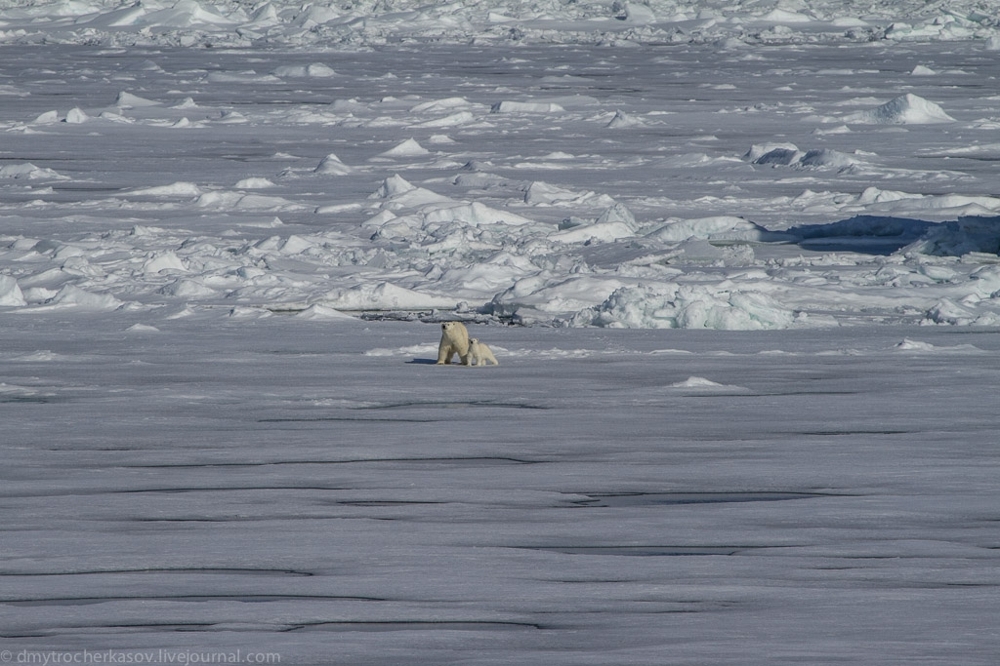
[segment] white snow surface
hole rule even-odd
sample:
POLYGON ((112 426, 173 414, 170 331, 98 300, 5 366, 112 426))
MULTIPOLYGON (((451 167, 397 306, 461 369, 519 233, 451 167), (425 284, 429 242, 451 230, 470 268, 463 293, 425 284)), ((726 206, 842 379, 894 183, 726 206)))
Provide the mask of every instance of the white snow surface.
POLYGON ((774 664, 992 664, 998 649, 996 386, 1000 341, 994 330, 947 327, 875 326, 756 332, 478 326, 474 334, 490 342, 502 364, 495 371, 435 366, 437 328, 417 322, 368 322, 330 317, 333 311, 262 317, 259 311, 194 310, 169 306, 159 312, 58 310, 0 319, 0 404, 4 425, 2 649, 26 659, 99 657, 160 663, 277 657, 284 664, 774 664))
MULTIPOLYGON (((1000 200, 995 187, 996 127, 993 59, 982 55, 979 38, 867 42, 844 49, 842 38, 753 43, 594 44, 569 40, 570 4, 547 19, 559 41, 419 42, 349 46, 331 38, 324 53, 263 39, 233 49, 157 42, 122 46, 59 44, 104 5, 69 3, 8 8, 8 24, 48 25, 43 47, 16 40, 4 47, 3 130, 0 273, 17 282, 6 305, 27 313, 52 307, 155 310, 168 303, 207 308, 233 305, 287 313, 317 306, 367 314, 461 309, 470 316, 520 324, 648 328, 685 327, 755 330, 879 322, 995 326, 1000 325, 1000 200), (827 61, 848 51, 865 54, 832 67, 827 61), (916 63, 939 74, 914 78, 916 63)), ((189 2, 155 10, 145 3, 129 9, 172 19, 184 36, 243 25, 230 8, 189 2)), ((404 11, 388 24, 410 24, 415 15, 404 11)), ((390 21, 373 9, 372 21, 390 21)))
POLYGON ((31 663, 209 663, 366 664, 996 664, 1000 513, 995 399, 1000 362, 999 23, 983 2, 482 1, 433 4, 398 0, 305 3, 179 0, 18 0, 0 5, 0 395, 4 522, 0 547, 0 662, 31 663), (502 364, 488 371, 434 365, 441 322, 455 318, 492 347, 502 364))
MULTIPOLYGON (((860 0, 783 0, 779 2, 732 2, 728 0, 573 0, 499 0, 433 3, 414 0, 322 0, 315 2, 224 0, 13 0, 0 7, 0 41, 33 44, 46 42, 117 45, 247 46, 262 44, 317 47, 338 46, 354 47, 425 41, 481 42, 608 43, 672 44, 689 42, 736 44, 810 43, 837 40, 861 43, 880 38, 908 44, 915 42, 981 40, 990 49, 998 35, 996 17, 981 0, 954 0, 948 3, 900 2, 860 0)), ((341 70, 321 62, 310 62, 273 69, 280 76, 327 77, 341 70)))

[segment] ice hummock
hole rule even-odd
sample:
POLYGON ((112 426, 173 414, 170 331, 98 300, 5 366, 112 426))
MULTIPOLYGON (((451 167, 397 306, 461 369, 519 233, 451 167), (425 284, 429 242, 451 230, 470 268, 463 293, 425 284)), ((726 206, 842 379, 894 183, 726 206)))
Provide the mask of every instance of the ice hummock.
MULTIPOLYGON (((779 43, 845 41, 850 43, 884 39, 913 42, 983 39, 988 50, 996 26, 975 0, 958 0, 945 7, 939 4, 912 3, 876 5, 859 1, 732 5, 715 0, 694 7, 673 1, 580 3, 549 0, 533 3, 494 0, 484 3, 430 4, 408 0, 386 3, 298 3, 276 0, 255 5, 233 2, 147 0, 133 4, 105 1, 16 5, 0 10, 8 41, 30 43, 44 33, 63 43, 175 44, 204 47, 221 44, 242 47, 256 42, 296 47, 327 43, 374 46, 408 40, 460 43, 473 39, 501 42, 508 40, 537 40, 549 43, 593 43, 600 39, 653 44, 685 39, 702 44, 716 43, 738 48, 757 43, 779 43)), ((323 63, 283 65, 280 76, 329 77, 331 68, 323 63)))
POLYGON ((163 55, 144 47, 139 60, 101 73, 99 63, 60 63, 60 67, 109 82, 98 96, 77 95, 69 83, 50 95, 45 79, 12 79, 0 87, 11 117, 0 120, 9 140, 18 142, 0 168, 5 220, 17 221, 0 245, 3 273, 16 281, 4 308, 28 310, 73 304, 75 311, 162 307, 164 303, 252 312, 337 307, 357 313, 411 310, 425 319, 463 303, 462 315, 500 322, 562 326, 782 329, 873 321, 983 326, 999 308, 982 270, 998 254, 1000 201, 979 170, 1000 152, 986 137, 997 126, 989 100, 925 89, 924 82, 990 77, 989 60, 951 61, 940 45, 972 26, 969 48, 988 48, 989 23, 972 16, 944 21, 932 8, 901 5, 908 18, 883 35, 877 14, 849 20, 820 6, 684 9, 622 2, 617 9, 571 3, 432 6, 411 3, 302 6, 276 2, 253 8, 188 1, 124 7, 98 4, 2 8, 5 39, 17 43, 35 33, 70 43, 85 34, 88 42, 170 43, 163 55), (897 64, 882 71, 850 58, 835 69, 824 58, 843 55, 842 41, 861 40, 897 64), (702 62, 732 65, 704 70, 658 50, 654 68, 639 46, 679 41, 702 62), (757 61, 761 43, 781 56, 823 35, 791 70, 757 61), (549 63, 552 43, 574 43, 565 63, 549 63), (865 92, 919 86, 887 102, 865 92), (421 50, 422 61, 410 60, 390 42, 421 50), (215 47, 228 43, 254 54, 248 59, 215 47), (331 48, 319 58, 311 47, 320 38, 331 48), (70 157, 63 145, 78 146, 85 161, 70 157), (464 66, 488 73, 462 78, 464 66), (508 49, 525 45, 522 59, 508 49))
POLYGON ((950 116, 937 104, 911 93, 907 93, 873 109, 862 111, 844 117, 845 122, 854 123, 885 124, 930 124, 955 122, 955 119, 950 116))

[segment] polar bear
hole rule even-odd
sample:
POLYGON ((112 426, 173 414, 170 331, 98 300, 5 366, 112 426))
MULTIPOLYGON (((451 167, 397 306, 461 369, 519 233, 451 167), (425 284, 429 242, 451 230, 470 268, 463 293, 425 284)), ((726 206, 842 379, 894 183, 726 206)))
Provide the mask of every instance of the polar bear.
POLYGON ((467 328, 461 322, 451 321, 442 323, 442 335, 438 353, 437 364, 450 364, 453 355, 457 353, 462 365, 469 365, 469 338, 467 328))
POLYGON ((489 347, 476 338, 470 338, 469 357, 470 365, 475 365, 480 367, 489 364, 500 365, 489 347))

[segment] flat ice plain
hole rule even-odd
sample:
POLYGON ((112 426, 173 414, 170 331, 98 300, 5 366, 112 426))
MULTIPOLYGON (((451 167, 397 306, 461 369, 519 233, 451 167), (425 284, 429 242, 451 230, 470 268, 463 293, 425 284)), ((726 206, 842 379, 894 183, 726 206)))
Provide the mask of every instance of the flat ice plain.
POLYGON ((341 664, 887 664, 994 665, 1000 650, 1000 492, 996 395, 1000 370, 1000 111, 997 19, 973 3, 511 3, 181 3, 8 2, 0 13, 0 475, 0 662, 234 663, 341 664), (497 353, 499 368, 434 367, 440 320, 461 319, 497 353))

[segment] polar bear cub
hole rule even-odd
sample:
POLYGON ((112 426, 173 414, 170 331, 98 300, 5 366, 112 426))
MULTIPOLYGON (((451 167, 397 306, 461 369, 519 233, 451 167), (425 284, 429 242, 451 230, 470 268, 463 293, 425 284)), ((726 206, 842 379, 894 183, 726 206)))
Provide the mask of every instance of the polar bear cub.
POLYGON ((437 364, 450 364, 454 354, 458 354, 461 365, 469 365, 469 351, 470 343, 467 328, 461 322, 450 321, 442 323, 442 335, 438 352, 437 364))
POLYGON ((475 338, 470 339, 469 355, 470 365, 483 366, 488 364, 499 365, 499 364, 492 351, 485 343, 481 342, 475 338))

